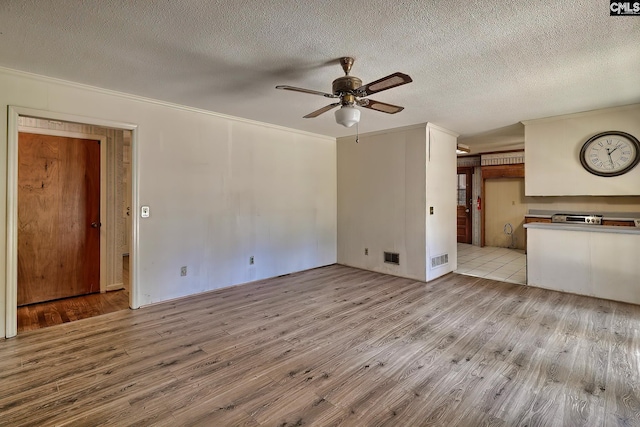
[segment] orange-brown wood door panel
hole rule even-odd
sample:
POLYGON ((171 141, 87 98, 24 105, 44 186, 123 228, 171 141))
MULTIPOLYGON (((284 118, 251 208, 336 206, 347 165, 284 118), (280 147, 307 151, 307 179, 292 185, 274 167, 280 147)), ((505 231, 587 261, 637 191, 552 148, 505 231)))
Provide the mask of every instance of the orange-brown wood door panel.
POLYGON ((100 146, 98 141, 84 139, 25 133, 19 133, 18 163, 18 305, 23 305, 90 293, 99 292, 100 262, 100 146))
POLYGON ((472 223, 471 212, 472 180, 473 168, 459 167, 457 173, 457 243, 472 243, 472 223))
POLYGON ((457 243, 469 243, 467 238, 468 232, 469 222, 467 218, 467 210, 466 206, 462 206, 458 205, 457 208, 457 243))

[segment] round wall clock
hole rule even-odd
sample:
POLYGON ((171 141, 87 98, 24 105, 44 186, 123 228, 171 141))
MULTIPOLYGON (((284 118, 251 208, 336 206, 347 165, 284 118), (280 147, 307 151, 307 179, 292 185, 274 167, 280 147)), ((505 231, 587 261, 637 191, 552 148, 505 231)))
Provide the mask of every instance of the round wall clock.
POLYGON ((594 135, 585 142, 580 152, 580 160, 583 167, 589 172, 596 175, 607 177, 618 176, 628 172, 636 166, 640 160, 640 141, 635 137, 627 133, 619 131, 608 131, 594 135))

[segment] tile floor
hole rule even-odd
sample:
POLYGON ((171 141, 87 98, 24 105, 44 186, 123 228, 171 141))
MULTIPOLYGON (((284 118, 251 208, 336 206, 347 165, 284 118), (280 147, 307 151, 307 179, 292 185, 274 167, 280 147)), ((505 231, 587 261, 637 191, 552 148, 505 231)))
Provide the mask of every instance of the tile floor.
POLYGON ((519 284, 526 284, 526 256, 523 250, 492 247, 481 247, 468 244, 457 243, 458 257, 458 268, 455 272, 461 274, 492 279, 507 282, 519 284))

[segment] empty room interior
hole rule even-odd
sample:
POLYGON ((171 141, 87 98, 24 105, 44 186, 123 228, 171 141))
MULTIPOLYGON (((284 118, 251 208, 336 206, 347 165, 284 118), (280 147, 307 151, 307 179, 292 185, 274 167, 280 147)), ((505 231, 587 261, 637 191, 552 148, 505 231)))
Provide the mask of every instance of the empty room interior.
POLYGON ((295 426, 640 426, 640 10, 634 2, 579 0, 570 4, 557 0, 524 3, 387 1, 317 2, 101 1, 97 2, 10 0, 0 3, 0 160, 2 236, 0 290, 0 426, 38 425, 295 426))

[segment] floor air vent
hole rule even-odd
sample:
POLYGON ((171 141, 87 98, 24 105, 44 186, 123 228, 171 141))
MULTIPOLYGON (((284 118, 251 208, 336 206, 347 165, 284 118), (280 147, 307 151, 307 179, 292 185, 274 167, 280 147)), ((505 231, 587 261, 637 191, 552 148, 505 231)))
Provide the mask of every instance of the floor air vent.
POLYGON ((392 264, 399 265, 399 253, 384 252, 384 262, 392 264))
POLYGON ((431 258, 431 269, 435 268, 448 264, 448 254, 444 254, 442 255, 436 256, 431 258))

